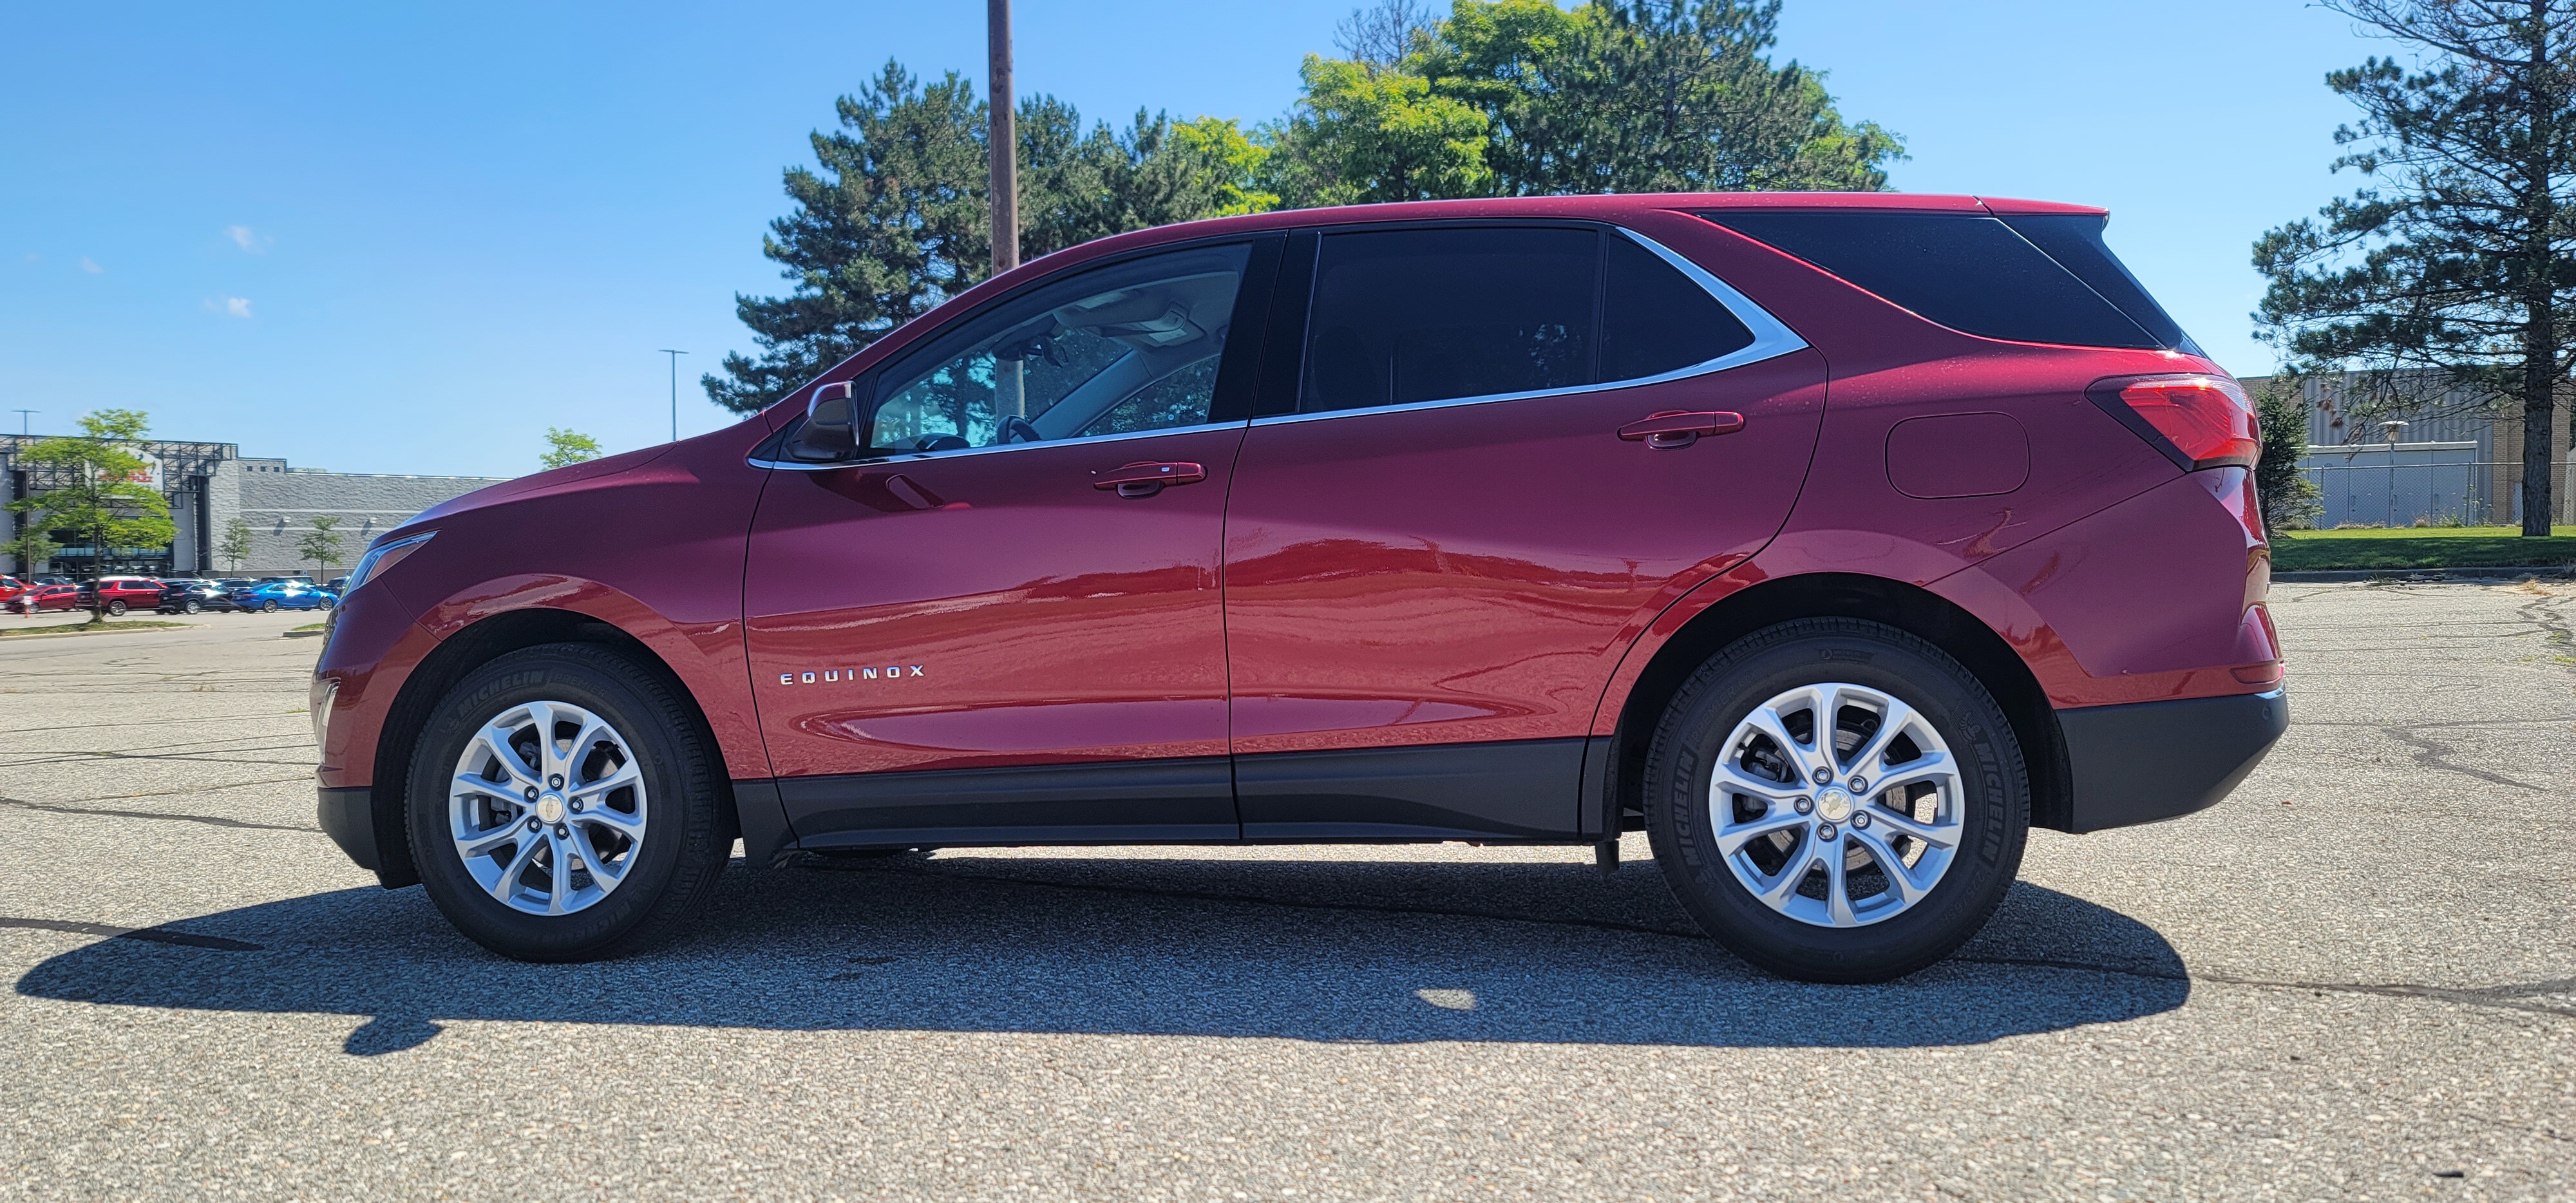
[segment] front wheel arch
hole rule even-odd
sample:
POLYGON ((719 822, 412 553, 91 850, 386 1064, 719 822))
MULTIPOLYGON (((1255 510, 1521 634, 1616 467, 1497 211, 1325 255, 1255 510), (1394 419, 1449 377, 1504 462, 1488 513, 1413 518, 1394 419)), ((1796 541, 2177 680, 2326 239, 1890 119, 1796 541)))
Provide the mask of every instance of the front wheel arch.
MULTIPOLYGON (((548 643, 595 643, 609 646, 661 679, 682 701, 705 748, 720 749, 700 703, 681 678, 649 645, 610 623, 574 611, 546 608, 508 611, 479 620, 444 639, 412 670, 385 715, 374 759, 370 804, 377 834, 379 879, 387 889, 418 884, 418 869, 406 830, 406 793, 413 752, 421 726, 446 693, 478 667, 508 653, 548 643)), ((716 774, 719 811, 740 832, 737 805, 727 774, 716 774)))

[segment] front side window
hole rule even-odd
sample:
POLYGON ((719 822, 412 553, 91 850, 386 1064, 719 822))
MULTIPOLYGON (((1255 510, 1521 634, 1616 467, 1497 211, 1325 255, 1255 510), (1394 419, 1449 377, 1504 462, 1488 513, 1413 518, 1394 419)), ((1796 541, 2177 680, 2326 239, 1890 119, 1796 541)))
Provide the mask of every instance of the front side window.
POLYGON ((936 339, 885 371, 865 443, 879 453, 942 451, 1179 428, 1208 422, 1219 368, 1250 247, 1238 244, 1157 254, 1040 285, 936 339))

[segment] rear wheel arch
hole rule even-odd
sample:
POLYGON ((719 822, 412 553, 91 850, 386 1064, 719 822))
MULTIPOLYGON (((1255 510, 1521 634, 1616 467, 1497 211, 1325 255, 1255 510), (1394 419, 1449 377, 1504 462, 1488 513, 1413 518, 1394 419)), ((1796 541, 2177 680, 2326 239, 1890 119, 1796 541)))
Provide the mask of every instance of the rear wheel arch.
MULTIPOLYGON (((386 713, 374 760, 370 803, 379 850, 380 880, 390 889, 419 883, 418 867, 408 840, 405 808, 411 762, 420 731, 441 698, 478 667, 510 652, 551 643, 586 643, 609 647, 660 679, 683 701, 700 745, 721 759, 720 747, 699 701, 683 680, 649 645, 613 624, 574 611, 546 608, 507 611, 475 622, 442 640, 408 676, 386 713)), ((732 819, 736 803, 724 773, 716 774, 719 812, 732 819)))
POLYGON ((1876 621, 1920 637, 1960 662, 1979 679, 2005 713, 2023 750, 2032 791, 2032 826, 2064 831, 2071 825, 2071 777, 2059 724, 2043 690, 2018 654, 1982 620, 1956 604, 1916 585, 1860 574, 1816 573, 1774 578, 1737 591, 1697 614, 1657 650, 1622 702, 1609 749, 1606 832, 1636 828, 1641 821, 1648 746, 1666 708, 1701 664, 1730 644, 1763 628, 1806 617, 1847 617, 1876 621))

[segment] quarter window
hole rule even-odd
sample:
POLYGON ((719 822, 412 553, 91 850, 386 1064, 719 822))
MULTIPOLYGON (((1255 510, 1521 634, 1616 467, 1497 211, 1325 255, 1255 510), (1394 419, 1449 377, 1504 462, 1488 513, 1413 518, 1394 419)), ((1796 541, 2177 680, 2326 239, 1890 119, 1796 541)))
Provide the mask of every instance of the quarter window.
POLYGON ((1208 422, 1217 375, 1250 247, 1238 244, 1167 253, 1082 273, 1011 300, 901 361, 884 374, 866 440, 878 452, 938 451, 1179 428, 1208 422))

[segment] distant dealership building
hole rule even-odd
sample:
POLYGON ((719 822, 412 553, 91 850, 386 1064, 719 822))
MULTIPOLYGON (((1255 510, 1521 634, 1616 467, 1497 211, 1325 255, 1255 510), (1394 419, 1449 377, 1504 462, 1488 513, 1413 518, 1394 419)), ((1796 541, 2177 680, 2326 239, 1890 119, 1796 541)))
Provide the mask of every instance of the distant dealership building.
MULTIPOLYGON (((299 546, 318 516, 335 516, 344 547, 338 563, 322 568, 346 570, 375 536, 435 504, 506 478, 353 474, 290 467, 284 459, 242 457, 236 444, 145 439, 129 446, 148 461, 154 482, 169 500, 177 536, 165 548, 109 548, 103 566, 83 533, 64 530, 54 537, 62 545, 48 565, 25 565, 2 553, 0 560, 12 573, 89 575, 98 570, 147 574, 272 575, 314 571, 314 565, 301 559, 299 546), (249 527, 248 554, 236 565, 217 554, 226 531, 237 518, 249 527)), ((14 501, 59 487, 42 466, 25 464, 21 451, 49 436, 0 435, 0 499, 14 501)), ((16 538, 21 515, 0 509, 0 543, 16 538)))

